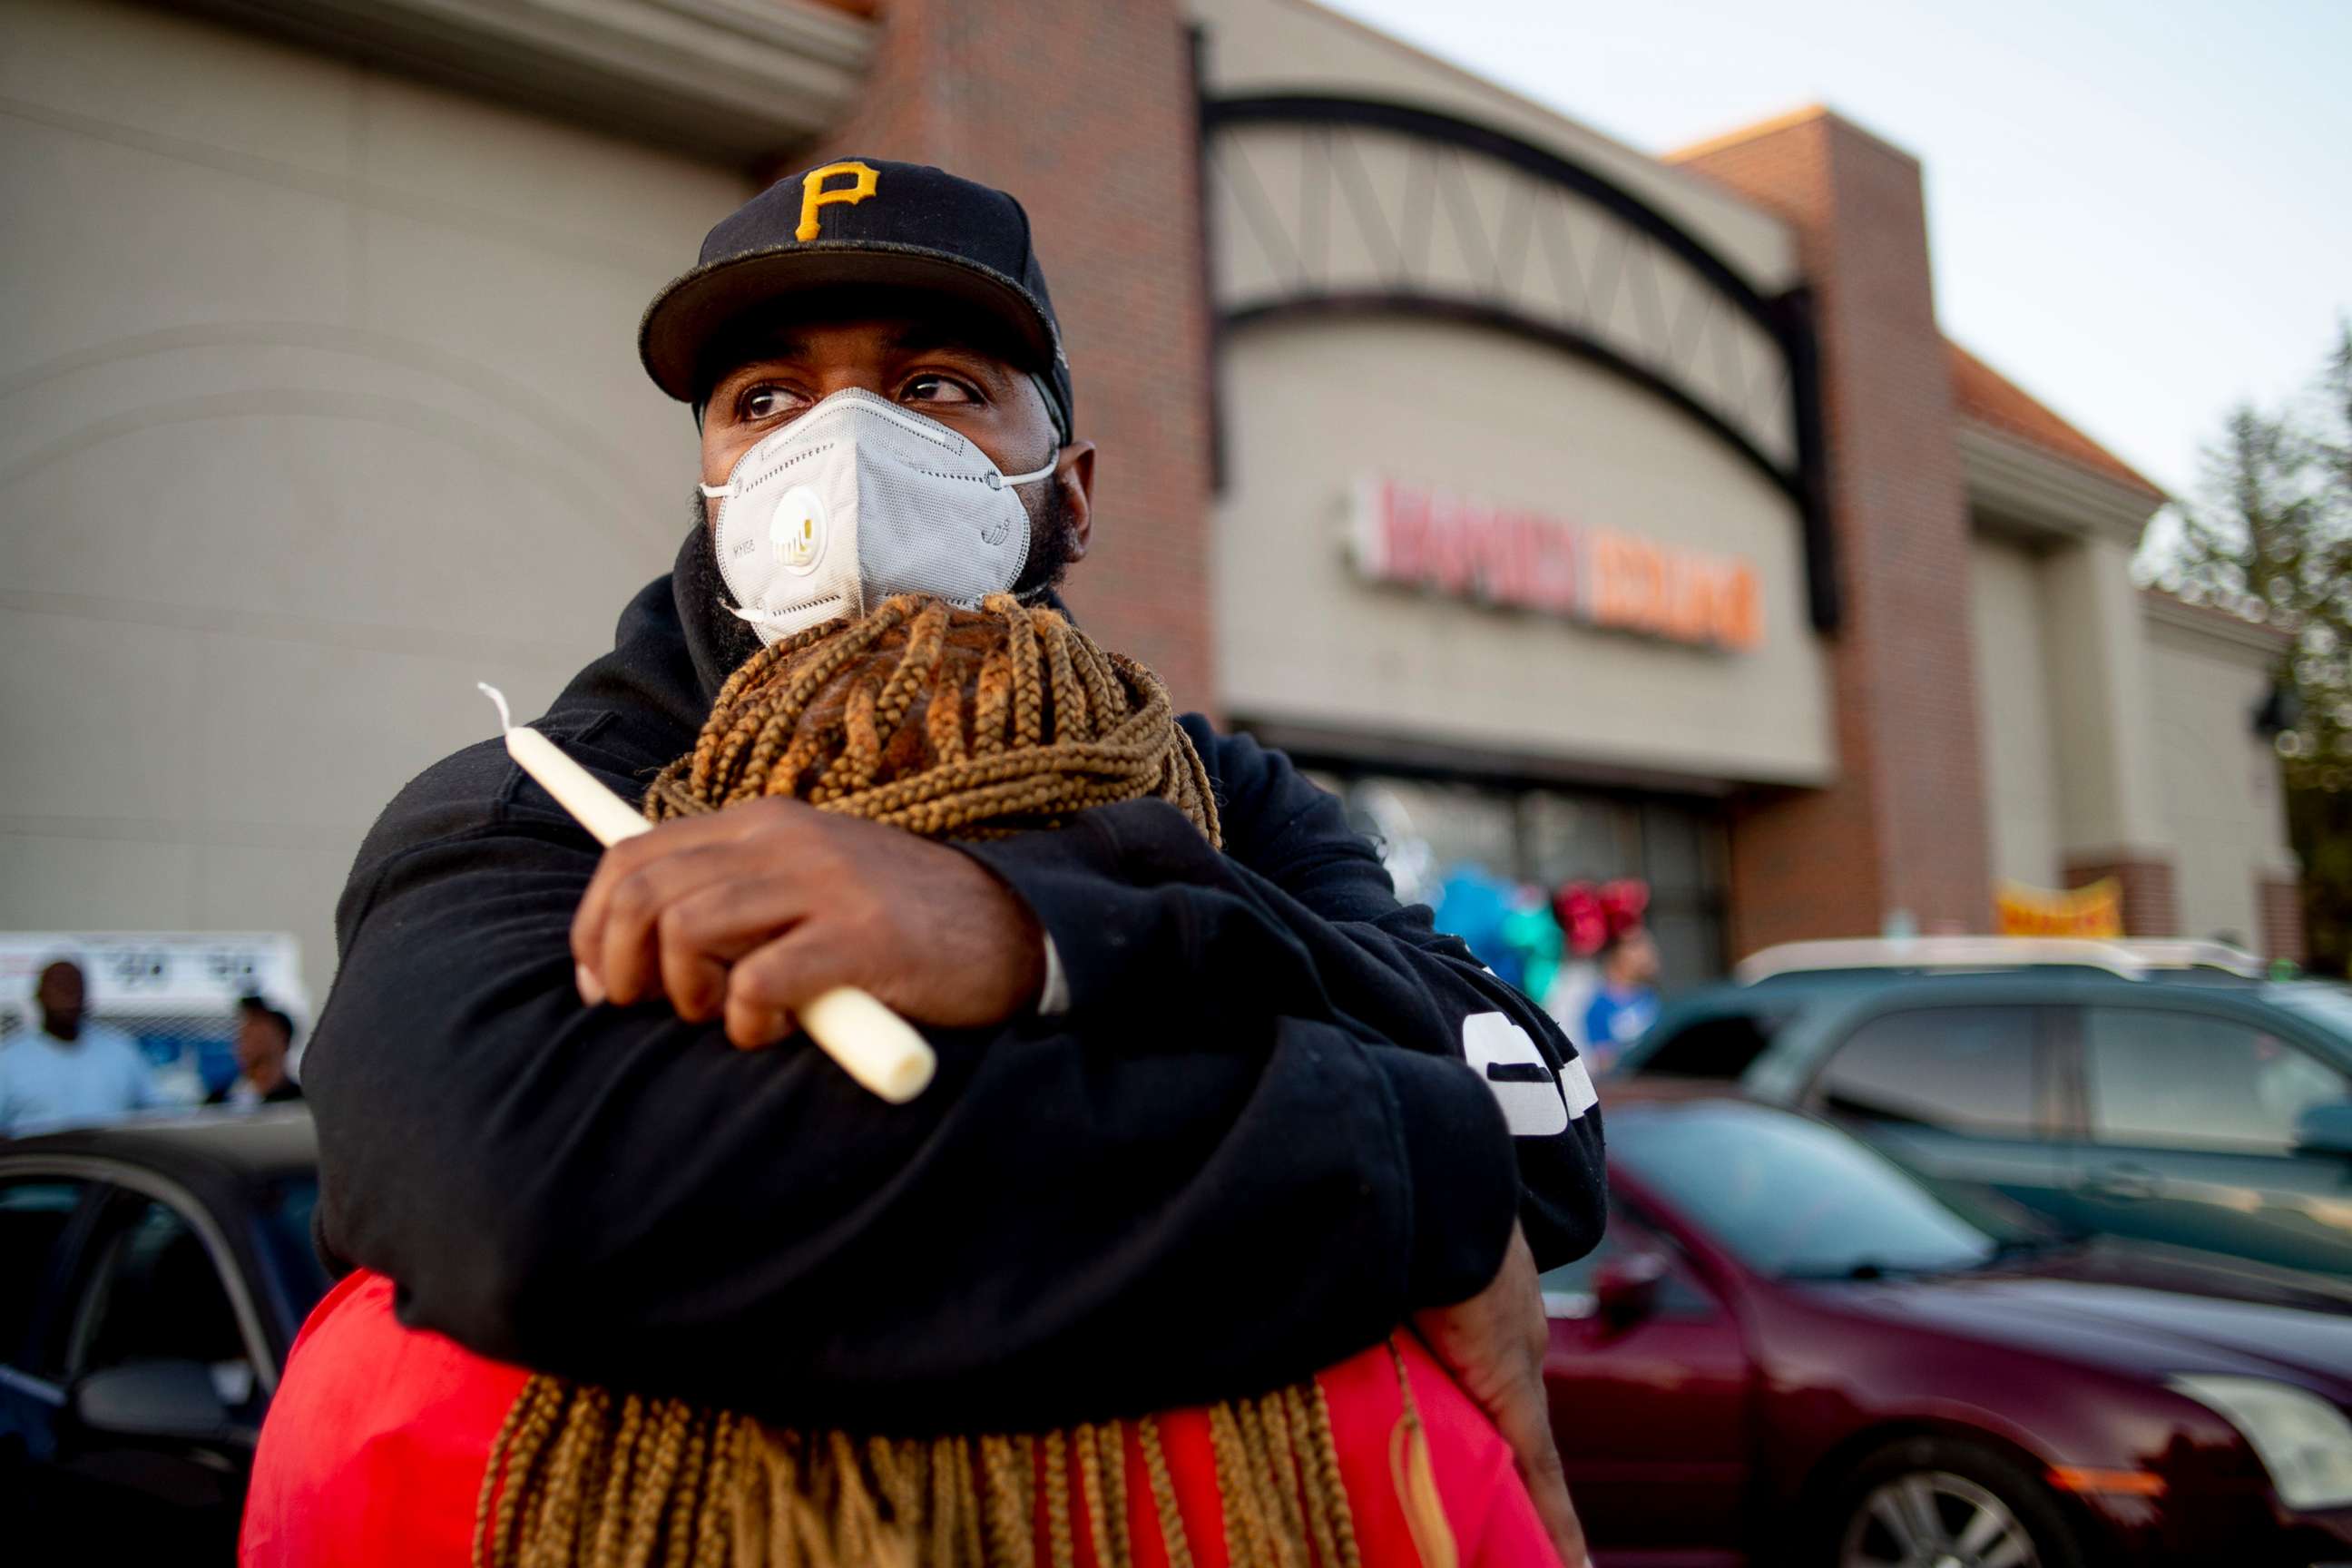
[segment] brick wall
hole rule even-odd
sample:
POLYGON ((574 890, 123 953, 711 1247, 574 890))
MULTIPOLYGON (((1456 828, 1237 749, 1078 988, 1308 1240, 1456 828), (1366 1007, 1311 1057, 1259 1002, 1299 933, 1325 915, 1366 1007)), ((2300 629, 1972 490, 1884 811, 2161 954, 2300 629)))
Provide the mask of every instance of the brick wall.
POLYGON ((2257 908, 2260 913, 2262 951, 2264 956, 2304 962, 2306 956, 2304 925, 2302 888, 2298 879, 2291 878, 2265 877, 2257 880, 2257 908))
POLYGON ((1890 911, 1907 910, 1922 931, 1988 929, 1990 915, 1989 852, 1968 606, 1969 529, 1944 343, 1935 320, 1920 172, 1916 160, 1832 114, 1817 109, 1674 156, 1787 219, 1797 230, 1819 331, 1830 469, 1830 503, 1846 620, 1832 649, 1839 779, 1830 789, 1753 796, 1735 805, 1732 838, 1732 948, 1739 953, 1779 940, 1876 933, 1890 911))
POLYGON ((2083 888, 2111 877, 2121 884, 2122 919, 2126 935, 2136 937, 2173 937, 2181 934, 2173 864, 2165 858, 2143 856, 2069 858, 2063 869, 2068 889, 2083 888))
POLYGON ((1195 99, 1186 23, 1177 0, 887 0, 877 8, 882 37, 859 107, 824 144, 793 162, 858 153, 934 163, 1010 191, 1029 211, 1073 367, 1079 436, 1097 443, 1094 546, 1071 579, 1070 603, 1098 638, 1157 669, 1183 707, 1208 707, 1213 696, 1208 565, 1208 336, 1197 187, 1195 99))

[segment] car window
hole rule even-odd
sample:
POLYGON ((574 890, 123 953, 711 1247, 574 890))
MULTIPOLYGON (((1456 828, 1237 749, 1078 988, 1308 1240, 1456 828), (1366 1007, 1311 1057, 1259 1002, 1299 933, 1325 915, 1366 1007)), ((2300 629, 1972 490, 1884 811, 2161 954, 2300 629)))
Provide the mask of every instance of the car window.
POLYGON ((1601 1244, 1584 1258, 1545 1272, 1538 1278, 1549 1317, 1580 1318, 1590 1316, 1595 1309, 1591 1280, 1602 1262, 1649 1252, 1664 1258, 1669 1267, 1659 1281, 1654 1316, 1705 1319, 1715 1315, 1715 1299, 1697 1282, 1685 1258, 1673 1241, 1612 1205, 1601 1244))
POLYGON ((27 1372, 46 1374, 55 1371, 53 1357, 28 1342, 34 1331, 36 1310, 75 1213, 86 1194, 87 1184, 73 1180, 34 1178, 0 1182, 0 1362, 27 1372))
POLYGON ((288 1177, 256 1194, 255 1212, 261 1221, 261 1234, 294 1319, 306 1317, 331 1284, 313 1242, 311 1228, 319 1194, 317 1178, 306 1174, 288 1177))
POLYGON ((1720 1102, 1612 1122, 1612 1152, 1679 1215, 1760 1273, 1780 1278, 1840 1279, 1900 1272, 1963 1269, 1985 1265, 2001 1252, 1999 1241, 1887 1158, 1832 1125, 1761 1106, 1720 1102))
POLYGON ((2347 1077, 2273 1033, 2236 1020, 2154 1008, 2095 1007, 2086 1010, 2082 1029, 2091 1133, 2099 1142, 2149 1146, 2221 1149, 2282 1153, 2292 1148, 2296 1121, 2311 1106, 2352 1095, 2347 1077))
POLYGON ((1922 1009, 1885 1015, 1866 1020, 1834 1052, 1815 1081, 1814 1097, 1823 1108, 1836 1112, 1994 1137, 2028 1137, 2037 1129, 2037 1008, 2023 1005, 1922 1009))
POLYGON ((148 1361, 192 1361, 207 1367, 224 1403, 232 1412, 257 1412, 257 1376, 226 1284, 199 1233, 185 1216, 168 1203, 135 1199, 124 1223, 114 1232, 88 1283, 78 1335, 77 1375, 148 1361))
POLYGON ((1644 1052, 1636 1070, 1652 1076, 1736 1079, 1767 1047, 1786 1013, 1765 1015, 1740 1013, 1694 1020, 1644 1052))

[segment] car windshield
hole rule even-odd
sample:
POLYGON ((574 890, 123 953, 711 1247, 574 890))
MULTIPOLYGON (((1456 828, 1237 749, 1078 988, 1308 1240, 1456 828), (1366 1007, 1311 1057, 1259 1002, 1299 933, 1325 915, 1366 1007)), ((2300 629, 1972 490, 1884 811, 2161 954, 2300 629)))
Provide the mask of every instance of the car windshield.
POLYGON ((302 1174, 281 1177, 262 1192, 257 1206, 260 1226, 272 1263, 298 1319, 306 1315, 324 1294, 330 1283, 312 1242, 311 1223, 320 1190, 315 1175, 302 1174))
POLYGON ((1886 1158, 1829 1126, 1768 1108, 1724 1101, 1612 1119, 1612 1154, 1690 1220, 1759 1273, 1784 1279, 1850 1279, 1894 1273, 1952 1271, 1983 1266, 2014 1245, 1967 1218, 1886 1158))

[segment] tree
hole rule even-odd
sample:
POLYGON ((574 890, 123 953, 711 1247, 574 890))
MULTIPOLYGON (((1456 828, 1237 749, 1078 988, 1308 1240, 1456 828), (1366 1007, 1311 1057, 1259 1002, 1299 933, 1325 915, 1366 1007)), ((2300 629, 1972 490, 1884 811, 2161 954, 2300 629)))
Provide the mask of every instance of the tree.
POLYGON ((2277 671, 2279 700, 2271 711, 2285 782, 2291 839, 2303 862, 2306 941, 2314 968, 2340 975, 2352 966, 2352 322, 2346 322, 2312 392, 2273 411, 2242 404, 2230 414, 2221 438, 2207 450, 2200 500, 2183 509, 2180 531, 2162 574, 2187 598, 2219 605, 2278 627, 2292 637, 2277 671))

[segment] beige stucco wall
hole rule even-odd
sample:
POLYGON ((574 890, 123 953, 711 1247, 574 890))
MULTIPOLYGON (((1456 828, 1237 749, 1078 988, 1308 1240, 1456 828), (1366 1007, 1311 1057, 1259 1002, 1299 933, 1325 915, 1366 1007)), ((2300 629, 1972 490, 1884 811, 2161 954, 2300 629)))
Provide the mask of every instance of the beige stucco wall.
POLYGON ((2037 887, 2061 886, 2059 795, 2049 697, 2039 556, 2027 547, 1997 537, 1980 535, 1973 542, 1969 598, 1979 709, 1979 725, 1994 876, 2037 887))
POLYGON ((690 420, 647 384, 633 358, 635 319, 655 288, 690 261, 703 229, 747 193, 738 176, 195 20, 117 4, 7 0, 0 19, 0 227, 7 236, 0 310, 0 928, 278 929, 298 934, 314 996, 331 973, 331 908, 359 836, 406 776, 491 725, 473 682, 497 681, 529 715, 608 639, 619 605, 668 563, 686 523, 693 451, 690 420))
POLYGON ((1191 0, 1192 14, 1204 27, 1206 89, 1213 95, 1307 93, 1398 100, 1502 129, 1604 176, 1675 219, 1766 295, 1778 293, 1800 280, 1794 237, 1784 224, 1699 177, 1683 173, 1522 98, 1306 0, 1191 0))
POLYGON ((1357 320, 1260 323, 1229 338, 1221 367, 1228 470, 1213 552, 1221 700, 1237 717, 1309 723, 1534 756, 1656 770, 1704 780, 1821 782, 1833 768, 1822 645, 1806 623, 1800 521, 1787 496, 1685 415, 1577 358, 1497 333, 1433 321, 1357 320), (1748 654, 1688 647, 1365 583, 1355 577, 1342 545, 1349 484, 1366 474, 1441 488, 1669 544, 1748 558, 1762 579, 1762 645, 1748 654))
POLYGON ((2168 838, 2149 728, 2149 686, 2139 595, 2130 578, 2130 546, 2104 533, 2060 543, 2042 560, 2039 578, 2059 809, 2061 854, 2076 858, 2126 858, 2164 852, 2168 838))
POLYGON ((2248 643, 2234 628, 2186 626, 2179 612, 2152 605, 2145 621, 2154 721, 2150 736, 2161 784, 2162 809, 2174 856, 2181 934, 2199 938, 2229 931, 2259 951, 2264 939, 2256 885, 2266 877, 2294 877, 2278 763, 2271 745, 2252 731, 2252 718, 2271 689, 2270 651, 2248 643))
POLYGON ((2028 544, 1991 532, 1978 535, 1972 558, 1971 610, 1995 874, 2037 886, 2062 886, 2066 860, 2124 851, 2170 864, 2180 934, 2197 938, 2226 932, 2258 949, 2263 939, 2258 886, 2265 878, 2294 876, 2276 757, 2251 723, 2269 690, 2273 647, 2264 633, 2132 590, 2119 544, 2080 540, 2028 544))

